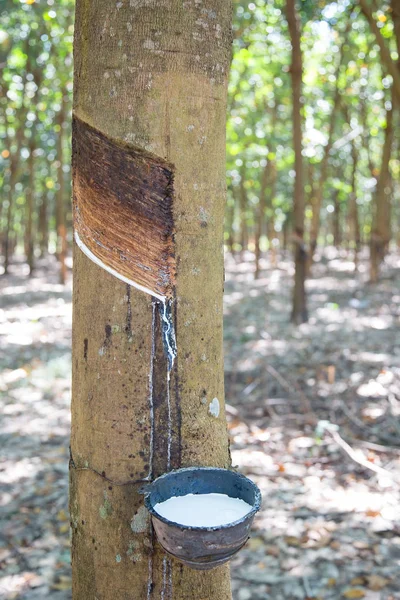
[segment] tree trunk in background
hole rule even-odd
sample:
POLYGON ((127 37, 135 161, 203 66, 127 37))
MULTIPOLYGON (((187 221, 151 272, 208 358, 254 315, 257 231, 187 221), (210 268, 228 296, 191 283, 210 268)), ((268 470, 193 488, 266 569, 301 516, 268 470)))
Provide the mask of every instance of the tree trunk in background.
POLYGON ((273 203, 274 198, 275 198, 277 182, 277 170, 276 161, 275 159, 271 161, 270 182, 270 193, 267 197, 266 209, 267 211, 267 236, 269 244, 269 250, 271 265, 275 269, 277 265, 277 255, 276 246, 274 245, 275 233, 275 209, 273 203))
POLYGON ((276 100, 272 111, 271 124, 271 140, 268 147, 270 155, 274 156, 269 158, 270 166, 270 175, 269 179, 270 187, 269 193, 266 197, 267 234, 267 238, 269 243, 269 252, 271 265, 274 269, 277 264, 277 256, 276 247, 273 242, 275 238, 275 212, 274 201, 276 193, 277 181, 276 148, 275 140, 274 136, 277 122, 278 110, 278 104, 276 100))
POLYGON ((239 195, 240 217, 240 235, 241 255, 243 259, 244 250, 247 250, 248 246, 248 237, 247 214, 247 193, 245 187, 246 176, 244 164, 240 172, 240 178, 239 195))
POLYGON ((290 70, 292 82, 293 104, 293 142, 295 157, 295 176, 293 206, 293 233, 295 252, 295 270, 293 300, 293 305, 291 318, 294 323, 299 324, 308 321, 305 288, 306 266, 307 253, 305 249, 304 236, 304 215, 305 203, 304 198, 302 144, 302 117, 301 113, 302 107, 301 103, 302 83, 302 54, 300 42, 301 36, 301 26, 295 0, 286 0, 286 12, 292 47, 292 61, 290 70))
POLYGON ((390 198, 387 192, 387 187, 389 183, 389 163, 391 155, 391 150, 393 138, 393 109, 389 109, 386 114, 386 124, 385 137, 382 154, 381 167, 374 199, 372 226, 370 248, 370 282, 377 283, 379 276, 379 267, 385 256, 385 249, 390 240, 390 233, 387 227, 387 216, 389 211, 388 206, 390 198))
POLYGON ((65 180, 63 168, 64 163, 63 158, 64 132, 63 127, 65 120, 65 97, 63 92, 60 111, 57 116, 57 124, 59 128, 57 135, 57 144, 56 142, 58 164, 57 169, 57 179, 58 187, 56 195, 56 221, 57 243, 57 248, 56 252, 60 265, 60 270, 59 275, 61 284, 65 284, 67 275, 66 266, 67 243, 65 198, 65 180))
POLYGON ((12 241, 11 230, 12 226, 13 206, 14 194, 16 181, 17 171, 17 166, 11 160, 10 170, 9 185, 8 198, 8 202, 6 222, 6 228, 4 234, 4 272, 6 275, 9 271, 9 266, 10 258, 12 254, 12 241))
POLYGON ((291 225, 291 216, 290 212, 285 214, 285 219, 282 226, 282 247, 285 253, 288 250, 290 233, 291 225))
MULTIPOLYGON (((24 127, 21 126, 16 135, 17 139, 16 149, 10 160, 10 172, 8 182, 9 187, 8 196, 8 202, 6 222, 6 229, 4 233, 4 273, 8 274, 10 258, 14 249, 12 232, 13 218, 13 209, 15 186, 17 182, 19 165, 20 165, 20 156, 24 134, 24 127)), ((21 122, 25 124, 25 119, 26 111, 22 109, 21 113, 22 115, 21 122)))
POLYGON ((334 190, 333 204, 334 208, 333 217, 333 243, 336 248, 339 248, 341 244, 341 239, 340 216, 340 207, 339 194, 339 190, 334 190))
POLYGON ((302 107, 301 103, 302 83, 302 54, 300 42, 301 36, 301 27, 299 17, 297 13, 295 0, 286 0, 286 12, 292 47, 292 61, 290 70, 292 82, 293 112, 293 142, 295 157, 295 177, 293 207, 293 234, 295 253, 294 257, 295 263, 295 269, 292 312, 291 319, 294 323, 299 324, 308 320, 305 289, 306 265, 307 254, 305 249, 304 236, 304 215, 305 203, 304 198, 302 146, 302 117, 301 113, 302 107))
POLYGON ((320 174, 313 198, 312 209, 312 216, 310 232, 310 246, 307 269, 308 273, 311 271, 314 256, 317 245, 320 226, 320 219, 323 200, 324 188, 327 178, 328 173, 329 155, 332 148, 337 114, 339 109, 341 98, 339 83, 340 72, 344 61, 345 53, 345 48, 349 31, 351 27, 352 20, 348 19, 347 25, 343 35, 343 39, 340 50, 340 56, 335 75, 336 85, 333 101, 333 105, 329 120, 327 144, 324 147, 323 156, 320 167, 320 174))
POLYGON ((48 249, 48 221, 47 212, 48 208, 47 195, 47 191, 42 192, 42 197, 39 212, 39 222, 38 226, 39 230, 39 235, 40 253, 41 257, 46 256, 48 249))
MULTIPOLYGON (((267 212, 266 228, 267 238, 269 242, 269 247, 272 266, 276 266, 276 252, 272 242, 274 235, 274 214, 273 199, 275 195, 277 178, 276 159, 269 158, 262 172, 260 188, 260 195, 257 213, 256 212, 255 235, 255 279, 258 279, 260 269, 259 264, 261 252, 260 247, 260 239, 262 235, 267 212), (270 189, 269 193, 266 191, 269 183, 270 189)), ((272 141, 275 130, 277 115, 277 104, 276 101, 272 110, 270 133, 271 140, 268 144, 269 155, 276 153, 272 141)))
MULTIPOLYGON (((385 215, 386 221, 385 226, 385 230, 387 234, 386 239, 384 250, 384 256, 388 255, 390 244, 390 240, 391 242, 393 233, 392 231, 392 202, 394 190, 393 183, 393 179, 389 169, 386 190, 386 211, 385 215)), ((393 142, 393 136, 392 139, 393 142)))
POLYGON ((34 153, 36 145, 35 142, 35 134, 34 127, 31 128, 31 136, 29 146, 28 173, 29 171, 29 186, 26 190, 26 218, 25 241, 25 245, 27 261, 29 268, 29 275, 33 275, 34 265, 34 247, 33 224, 35 181, 35 174, 34 170, 35 166, 34 159, 34 153))
POLYGON ((349 208, 348 212, 349 224, 349 243, 353 242, 354 256, 354 268, 357 269, 358 265, 358 255, 360 247, 360 230, 358 209, 357 200, 357 183, 356 179, 358 162, 358 153, 354 141, 352 143, 352 158, 353 164, 352 164, 351 187, 352 189, 349 200, 349 208))
POLYGON ((227 242, 226 244, 229 252, 233 254, 234 237, 233 232, 234 217, 235 209, 235 203, 231 204, 226 206, 225 216, 226 224, 225 231, 228 233, 227 242))
POLYGON ((261 257, 260 239, 262 235, 264 221, 265 217, 266 197, 266 192, 268 183, 270 168, 270 163, 269 160, 263 169, 261 181, 259 201, 256 214, 255 233, 255 271, 254 275, 255 279, 259 279, 260 267, 260 255, 261 257))
POLYGON ((399 0, 391 0, 392 17, 394 26, 394 30, 396 41, 398 56, 397 66, 397 70, 400 74, 400 4, 399 0))
POLYGON ((73 370, 70 507, 73 535, 72 542, 73 600, 172 600, 231 600, 229 569, 227 565, 208 571, 193 571, 165 555, 155 540, 140 490, 144 482, 172 468, 194 465, 230 466, 224 407, 222 333, 223 252, 223 221, 225 197, 225 145, 226 91, 231 47, 231 2, 208 1, 206 13, 201 3, 183 3, 179 0, 141 0, 112 4, 108 0, 76 1, 74 115, 107 136, 143 148, 174 165, 174 196, 175 254, 177 266, 176 299, 173 305, 178 353, 169 385, 167 381, 167 362, 163 352, 159 312, 156 301, 116 279, 87 259, 75 245, 74 257, 73 370), (211 401, 221 409, 213 416, 209 409, 211 401))
MULTIPOLYGON (((369 4, 367 0, 358 0, 363 14, 366 18, 375 37, 375 39, 380 49, 382 65, 392 77, 393 81, 393 92, 398 102, 400 102, 400 72, 391 56, 390 51, 380 30, 374 18, 369 4)), ((398 0, 392 0, 392 9, 394 9, 394 15, 395 35, 397 26, 397 33, 400 28, 398 24, 395 20, 398 16, 399 12, 398 5, 398 0)))
MULTIPOLYGON (((232 194, 234 202, 232 219, 233 217, 233 224, 235 221, 235 219, 239 218, 239 228, 241 220, 240 207, 240 201, 239 186, 232 186, 232 194)), ((232 231, 232 248, 235 244, 240 244, 240 240, 237 235, 235 237, 235 232, 232 231)), ((233 253, 235 256, 236 252, 233 247, 233 253)), ((240 228, 239 230, 239 236, 240 234, 240 228)))

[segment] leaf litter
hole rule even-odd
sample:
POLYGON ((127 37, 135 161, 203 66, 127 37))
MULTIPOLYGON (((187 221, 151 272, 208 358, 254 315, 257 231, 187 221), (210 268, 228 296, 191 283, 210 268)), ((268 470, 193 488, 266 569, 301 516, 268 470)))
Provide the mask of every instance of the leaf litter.
MULTIPOLYGON (((272 269, 263 256, 261 279, 253 280, 253 255, 246 253, 242 262, 226 256, 225 315, 225 369, 227 412, 233 464, 257 482, 263 493, 263 506, 248 544, 232 561, 233 600, 306 600, 358 598, 369 600, 400 600, 399 476, 400 472, 400 256, 388 256, 380 284, 368 286, 366 255, 362 258, 358 272, 354 273, 345 256, 329 248, 316 264, 308 286, 310 322, 296 328, 289 323, 292 268, 289 256, 282 255, 278 269, 272 269)), ((71 283, 60 287, 56 263, 41 259, 35 276, 28 280, 23 263, 14 265, 4 281, 0 310, 0 392, 2 416, 0 478, 0 599, 67 600, 71 598, 70 548, 68 514, 68 453, 70 418, 71 283)))

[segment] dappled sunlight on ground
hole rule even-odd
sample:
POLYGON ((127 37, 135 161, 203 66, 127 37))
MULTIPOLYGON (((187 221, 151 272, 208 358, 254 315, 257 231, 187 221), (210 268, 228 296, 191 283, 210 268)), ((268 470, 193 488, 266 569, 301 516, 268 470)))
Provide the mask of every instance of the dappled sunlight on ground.
MULTIPOLYGON (((314 267, 317 276, 307 282, 310 318, 308 323, 296 328, 290 324, 291 270, 280 261, 280 271, 263 270, 260 280, 245 279, 244 263, 237 267, 229 256, 230 275, 226 283, 226 388, 233 463, 259 483, 264 496, 263 509, 256 523, 258 534, 234 561, 234 588, 239 600, 272 598, 366 598, 373 600, 399 598, 400 534, 398 527, 399 507, 400 449, 385 446, 398 446, 400 429, 400 309, 397 302, 400 286, 400 271, 396 270, 398 261, 391 257, 378 286, 369 286, 366 281, 367 263, 354 274, 354 264, 330 251, 314 267), (355 459, 350 458, 328 433, 333 425, 349 443, 355 459), (379 470, 374 472, 362 467, 356 460, 365 461, 379 470), (328 424, 325 434, 315 434, 319 422, 328 424)), ((248 255, 248 274, 252 269, 252 256, 248 255)))

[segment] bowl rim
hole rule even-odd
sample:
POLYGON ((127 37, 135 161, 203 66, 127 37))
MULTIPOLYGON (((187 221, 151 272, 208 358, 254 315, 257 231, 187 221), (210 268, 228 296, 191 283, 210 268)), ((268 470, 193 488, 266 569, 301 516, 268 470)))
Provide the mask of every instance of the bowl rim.
POLYGON ((144 503, 151 516, 168 525, 174 526, 182 530, 187 530, 203 532, 210 531, 218 531, 231 528, 242 523, 248 519, 253 517, 260 510, 262 499, 261 492, 256 483, 241 473, 231 469, 216 467, 201 467, 191 466, 172 470, 163 474, 147 485, 144 494, 144 503), (184 525, 168 519, 158 513, 151 504, 150 497, 152 492, 151 488, 153 484, 174 474, 184 473, 188 471, 210 471, 229 472, 233 473, 240 479, 245 480, 251 484, 254 489, 255 495, 254 505, 251 510, 239 519, 226 524, 214 526, 198 526, 184 525))

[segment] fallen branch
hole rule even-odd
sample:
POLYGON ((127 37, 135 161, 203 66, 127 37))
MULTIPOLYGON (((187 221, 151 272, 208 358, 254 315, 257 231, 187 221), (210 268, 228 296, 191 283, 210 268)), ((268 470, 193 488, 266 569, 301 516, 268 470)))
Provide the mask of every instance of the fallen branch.
POLYGON ((358 440, 358 439, 354 441, 356 443, 367 448, 368 449, 378 452, 400 455, 400 449, 392 446, 387 445, 383 445, 371 442, 364 440, 358 440))
POLYGON ((278 371, 271 366, 267 364, 266 369, 282 386, 285 389, 292 394, 297 392, 299 395, 303 403, 304 411, 305 412, 313 415, 313 418, 316 422, 310 400, 309 399, 295 382, 292 383, 293 387, 289 384, 287 380, 282 377, 278 371))
POLYGON ((372 463, 363 457, 359 457, 356 451, 340 436, 338 432, 330 428, 326 430, 330 435, 335 442, 353 461, 367 469, 372 471, 377 474, 381 476, 388 477, 393 480, 395 479, 393 474, 388 471, 387 470, 372 463))

